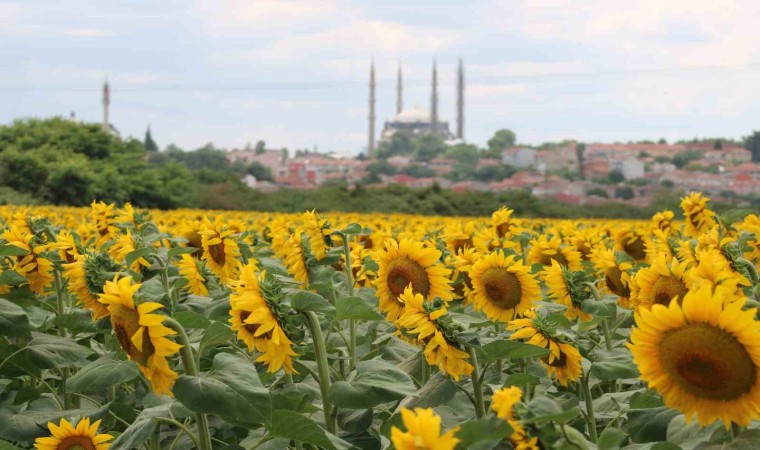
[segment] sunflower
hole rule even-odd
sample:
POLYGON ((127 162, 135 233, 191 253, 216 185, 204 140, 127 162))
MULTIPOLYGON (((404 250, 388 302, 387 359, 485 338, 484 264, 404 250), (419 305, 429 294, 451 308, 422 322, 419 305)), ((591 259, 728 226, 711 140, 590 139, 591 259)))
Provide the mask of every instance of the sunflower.
POLYGON ((670 237, 664 232, 658 229, 654 229, 649 238, 645 242, 646 260, 651 263, 653 261, 660 255, 666 256, 666 259, 671 259, 677 256, 673 246, 675 242, 675 239, 670 237))
POLYGON ((115 204, 107 204, 103 202, 97 202, 93 201, 91 205, 90 217, 95 228, 96 232, 96 246, 99 247, 118 234, 118 229, 115 224, 113 208, 115 208, 115 204))
POLYGON ((745 252, 745 257, 750 260, 757 262, 760 258, 760 216, 753 214, 749 214, 744 219, 737 227, 741 230, 747 232, 751 233, 755 236, 746 242, 749 247, 749 251, 745 252))
POLYGON ((682 411, 689 422, 695 418, 702 427, 720 419, 728 429, 732 422, 745 426, 760 417, 760 350, 760 323, 755 319, 756 309, 742 310, 742 302, 725 304, 718 293, 714 293, 707 285, 688 291, 681 302, 672 302, 667 306, 655 305, 650 309, 640 309, 635 315, 635 323, 628 346, 639 369, 641 379, 663 396, 666 406, 682 411))
POLYGON ((615 249, 627 253, 634 261, 644 261, 646 258, 646 240, 643 235, 642 235, 633 228, 622 228, 615 235, 615 249))
POLYGON ((327 248, 325 230, 327 219, 319 218, 314 211, 308 211, 302 214, 302 226, 303 232, 307 235, 312 253, 318 261, 322 260, 326 256, 327 248))
POLYGON ((473 289, 472 304, 477 310, 482 311, 492 320, 508 321, 519 315, 531 307, 535 301, 540 300, 541 295, 539 283, 530 273, 529 268, 520 261, 514 255, 506 256, 500 252, 494 252, 479 259, 473 266, 469 274, 472 281, 473 289))
POLYGON ((49 245, 35 245, 35 235, 27 233, 21 228, 13 226, 4 232, 2 236, 7 242, 7 244, 17 247, 26 251, 25 254, 13 257, 14 259, 13 269, 25 278, 31 290, 38 294, 42 294, 49 287, 53 284, 54 277, 53 276, 54 265, 52 261, 42 256, 43 252, 47 251, 49 245))
POLYGON ((110 446, 109 440, 113 439, 113 436, 106 434, 98 434, 97 430, 102 420, 98 420, 90 425, 90 418, 86 417, 80 420, 75 426, 64 418, 61 419, 58 426, 53 422, 48 422, 48 426, 51 436, 37 438, 34 443, 34 448, 38 450, 107 450, 110 446))
POLYGON ((401 431, 398 427, 393 426, 391 430, 391 440, 394 447, 398 450, 453 450, 461 440, 455 437, 456 432, 460 429, 458 426, 441 435, 441 419, 434 412, 431 408, 415 408, 414 411, 406 408, 401 408, 401 416, 406 432, 401 431))
POLYGON ((120 266, 114 262, 105 254, 97 253, 93 254, 77 255, 74 262, 63 264, 64 271, 63 275, 68 281, 68 289, 76 298, 78 303, 82 305, 91 312, 93 321, 110 315, 107 306, 98 300, 98 295, 102 294, 105 283, 114 273, 119 271, 120 266))
POLYGON ((475 232, 475 225, 473 221, 469 221, 464 224, 457 222, 450 223, 446 228, 444 232, 444 237, 447 249, 453 254, 455 255, 467 248, 471 248, 474 246, 473 241, 473 236, 475 232))
POLYGON ((71 263, 76 260, 76 256, 80 254, 79 247, 75 238, 67 229, 63 229, 58 232, 56 243, 53 246, 58 250, 61 260, 65 263, 71 263))
POLYGON ((436 366, 456 380, 463 374, 470 375, 474 367, 467 361, 469 357, 468 353, 461 350, 457 344, 448 340, 438 320, 445 316, 447 312, 446 302, 434 303, 426 303, 424 297, 420 294, 415 294, 409 285, 399 299, 405 304, 404 312, 397 322, 398 326, 406 333, 413 336, 415 341, 424 347, 423 353, 428 364, 436 366))
POLYGON ((288 220, 282 216, 273 220, 269 225, 269 235, 271 243, 271 248, 275 255, 281 259, 285 259, 288 254, 288 250, 289 248, 288 243, 291 233, 288 224, 288 220))
POLYGON ((456 255, 452 255, 448 261, 449 265, 453 267, 451 274, 452 281, 456 282, 461 276, 461 280, 458 284, 454 286, 455 294, 466 301, 470 301, 473 293, 473 287, 469 272, 472 270, 472 267, 477 260, 480 254, 473 248, 467 248, 456 255))
POLYGON ((230 296, 230 319, 231 329, 237 332, 237 338, 247 344, 249 351, 257 350, 262 353, 256 360, 265 364, 269 373, 275 373, 284 367, 286 373, 294 373, 291 357, 297 355, 292 348, 293 343, 287 336, 279 322, 273 306, 262 289, 261 284, 266 282, 266 275, 263 271, 257 278, 255 264, 251 263, 241 268, 240 278, 233 286, 233 292, 230 296))
POLYGON ((403 311, 403 305, 399 300, 399 296, 403 294, 407 286, 412 285, 412 289, 415 294, 420 294, 427 299, 440 298, 447 301, 453 299, 452 290, 448 280, 449 269, 438 263, 442 253, 436 249, 424 247, 423 243, 404 239, 398 241, 390 239, 385 242, 385 249, 377 252, 375 257, 379 267, 377 279, 374 281, 379 299, 379 306, 386 314, 389 321, 393 322, 400 317, 403 311))
POLYGON ((620 252, 616 252, 607 248, 602 245, 596 248, 592 254, 591 260, 597 271, 602 275, 604 284, 607 290, 619 297, 618 304, 623 307, 629 307, 629 301, 631 294, 631 277, 630 272, 633 266, 627 254, 620 252))
MULTIPOLYGON (((132 235, 130 230, 127 228, 126 232, 120 235, 109 248, 108 251, 112 258, 117 261, 125 261, 127 256, 131 253, 134 252, 139 244, 132 235)), ((139 257, 132 262, 129 268, 131 270, 139 273, 143 267, 150 267, 150 262, 143 257, 139 257)))
POLYGON ((527 435, 522 425, 515 416, 513 410, 514 406, 521 401, 522 396, 522 392, 520 388, 512 386, 513 387, 505 387, 495 392, 492 397, 491 409, 496 413, 498 417, 508 422, 512 429, 512 432, 509 438, 516 450, 538 450, 538 439, 535 437, 528 439, 527 435))
POLYGON ((714 217, 716 214, 707 208, 708 199, 697 192, 692 192, 688 196, 681 199, 681 207, 685 216, 684 231, 685 235, 695 237, 711 229, 716 223, 714 217))
POLYGON ((665 256, 661 254, 654 260, 650 266, 639 270, 633 279, 631 284, 636 287, 631 291, 631 302, 634 307, 638 308, 642 307, 649 308, 654 304, 668 305, 672 299, 676 299, 680 302, 692 286, 692 278, 688 268, 688 264, 680 262, 674 257, 669 263, 665 256))
POLYGON ((491 224, 498 237, 505 237, 512 234, 512 229, 514 225, 511 219, 511 215, 515 212, 507 207, 503 207, 498 210, 493 212, 491 216, 491 224))
POLYGON ((545 235, 541 235, 531 240, 528 256, 532 264, 540 264, 544 266, 549 266, 552 260, 556 260, 557 262, 573 271, 582 270, 581 262, 582 256, 579 251, 570 245, 563 244, 561 239, 558 237, 549 238, 545 235))
POLYGON ((586 281, 586 273, 582 271, 572 272, 563 267, 557 261, 551 260, 551 266, 542 271, 541 275, 547 288, 548 296, 566 307, 564 314, 568 319, 574 320, 579 316, 584 322, 592 319, 591 315, 582 311, 580 306, 583 301, 591 296, 590 290, 582 284, 586 281))
POLYGON ((106 282, 103 293, 99 295, 100 302, 108 306, 113 331, 122 347, 130 359, 138 363, 139 369, 152 384, 154 392, 172 396, 171 389, 179 375, 170 368, 166 358, 178 352, 181 346, 165 337, 177 333, 161 324, 166 317, 150 313, 163 307, 159 302, 145 302, 135 306, 134 294, 141 287, 140 283, 133 284, 131 277, 115 277, 113 281, 106 282))
POLYGON ((351 256, 352 273, 355 284, 361 287, 371 287, 373 280, 377 277, 376 269, 365 266, 365 260, 371 259, 371 251, 359 245, 352 248, 350 252, 351 256))
POLYGON ((203 275, 202 263, 189 254, 182 254, 180 260, 177 264, 180 276, 184 277, 188 283, 186 287, 189 292, 195 295, 202 296, 208 296, 208 290, 206 286, 206 280, 203 275))
POLYGON ((511 340, 525 339, 529 344, 545 348, 550 351, 549 355, 541 359, 541 363, 545 366, 550 377, 556 378, 562 386, 567 386, 568 382, 577 380, 582 376, 581 356, 577 348, 558 339, 543 320, 538 316, 534 310, 525 311, 525 318, 514 320, 508 323, 507 329, 515 332, 510 336, 511 340))
POLYGON ((233 231, 219 224, 208 224, 200 233, 202 237, 203 259, 207 262, 207 266, 223 283, 234 278, 238 267, 238 263, 237 259, 241 254, 238 244, 233 237, 234 233, 233 231))
POLYGON ((666 234, 667 235, 673 232, 672 222, 674 218, 674 213, 669 210, 666 210, 655 213, 652 218, 651 223, 653 230, 657 230, 666 234))
POLYGON ((297 281, 305 286, 309 284, 309 278, 307 262, 308 257, 302 239, 301 231, 297 231, 291 235, 286 244, 286 248, 285 255, 283 259, 288 271, 293 277, 297 281))
POLYGON ((705 285, 709 285, 714 292, 719 286, 725 295, 724 302, 743 301, 745 297, 742 288, 751 284, 749 280, 743 275, 735 271, 731 264, 724 254, 718 248, 708 248, 704 249, 697 249, 695 255, 697 262, 695 267, 690 271, 693 278, 693 284, 698 286, 705 285))

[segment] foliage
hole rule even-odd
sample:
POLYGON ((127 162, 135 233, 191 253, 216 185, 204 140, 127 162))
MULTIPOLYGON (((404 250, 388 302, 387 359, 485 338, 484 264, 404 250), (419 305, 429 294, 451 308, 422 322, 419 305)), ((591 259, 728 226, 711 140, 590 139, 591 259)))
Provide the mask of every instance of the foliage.
POLYGON ((677 153, 673 156, 672 161, 675 166, 680 169, 685 167, 692 161, 700 159, 704 156, 701 152, 693 150, 688 150, 686 151, 677 153))
POLYGON ((514 146, 517 140, 516 134, 512 131, 508 129, 501 129, 496 131, 492 138, 489 139, 487 143, 489 156, 496 157, 500 157, 503 150, 510 147, 514 146))

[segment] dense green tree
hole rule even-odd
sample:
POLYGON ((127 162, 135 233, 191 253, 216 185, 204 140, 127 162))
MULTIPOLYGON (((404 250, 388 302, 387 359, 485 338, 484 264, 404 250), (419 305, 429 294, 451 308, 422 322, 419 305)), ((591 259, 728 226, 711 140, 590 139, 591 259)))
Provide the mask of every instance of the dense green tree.
POLYGON ((515 133, 508 129, 499 129, 487 143, 489 154, 494 155, 501 155, 503 149, 514 146, 517 138, 515 133))
POLYGON ((148 152, 154 153, 159 151, 159 147, 154 140, 151 133, 150 127, 148 126, 145 136, 143 144, 145 148, 148 152))
POLYGON ((492 166, 486 166, 478 168, 475 173, 474 178, 479 181, 487 182, 496 181, 500 181, 510 177, 517 171, 514 167, 507 165, 494 165, 492 166))
POLYGON ((256 144, 255 148, 254 149, 256 154, 258 155, 264 153, 266 150, 266 145, 265 141, 261 140, 259 140, 256 144))
POLYGON ((414 157, 416 161, 421 161, 426 162, 443 155, 447 148, 444 142, 440 137, 430 134, 426 134, 417 139, 414 143, 414 157))
POLYGON ((675 166, 680 169, 688 166, 691 161, 697 160, 703 157, 702 153, 698 151, 689 150, 677 153, 673 158, 672 161, 675 166))
POLYGON ((625 176, 624 175, 620 170, 614 169, 615 170, 611 170, 608 174, 608 180, 612 183, 619 183, 625 180, 625 176))
POLYGON ((455 160, 458 163, 463 163, 476 164, 481 156, 480 149, 474 145, 461 143, 448 148, 444 156, 446 158, 455 160))
POLYGON ((417 178, 431 177, 435 176, 435 171, 428 167, 417 164, 412 164, 402 168, 397 172, 404 174, 417 178))
POLYGON ((577 143, 575 149, 578 166, 578 174, 581 180, 585 179, 584 167, 585 163, 585 159, 586 145, 583 143, 577 143))
POLYGON ((414 143, 412 138, 408 133, 398 132, 392 136, 390 140, 381 142, 377 150, 377 157, 384 159, 398 155, 411 155, 415 149, 414 143))
POLYGON ((627 186, 623 186, 616 188, 614 196, 617 198, 625 199, 626 200, 634 198, 634 193, 631 187, 627 186))
POLYGON ((262 181, 268 181, 273 182, 274 178, 271 170, 269 167, 265 166, 258 162, 254 161, 245 168, 245 172, 256 177, 257 180, 262 181))
POLYGON ((744 147, 750 151, 752 160, 756 162, 760 162, 760 131, 754 131, 751 135, 744 138, 744 147))

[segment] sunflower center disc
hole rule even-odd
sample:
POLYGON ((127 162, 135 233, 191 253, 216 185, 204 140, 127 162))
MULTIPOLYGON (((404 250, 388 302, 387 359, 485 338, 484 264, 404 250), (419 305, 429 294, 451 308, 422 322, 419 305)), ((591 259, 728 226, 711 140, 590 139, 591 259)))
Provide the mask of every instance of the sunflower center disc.
POLYGON ((501 268, 490 268, 483 273, 482 278, 482 282, 485 289, 485 293, 490 302, 503 309, 511 309, 519 304, 522 296, 522 290, 519 280, 516 275, 501 268))
POLYGON ((404 291, 411 282, 414 294, 421 294, 426 298, 430 291, 430 283, 425 269, 418 263, 406 257, 399 257, 390 262, 388 275, 386 279, 390 291, 396 296, 400 296, 404 291))
POLYGON ((605 282, 609 290, 615 294, 621 297, 628 298, 630 295, 630 290, 623 284, 622 279, 622 274, 621 270, 617 267, 610 267, 605 272, 605 282))
POLYGON ((676 277, 670 276, 661 276, 655 283, 653 287, 653 297, 655 303, 667 306, 674 297, 677 297, 680 304, 684 296, 688 291, 688 290, 682 280, 676 277))
POLYGON ((706 324, 688 324, 666 333, 660 344, 661 357, 665 370, 683 390, 695 396, 712 400, 728 401, 736 399, 751 391, 756 379, 756 368, 745 348, 734 336, 716 327, 706 324))
POLYGON ((473 247, 473 243, 471 238, 458 238, 454 240, 453 245, 453 252, 454 254, 458 254, 462 249, 473 247))
POLYGON ((114 332, 121 346, 131 359, 144 366, 147 366, 149 357, 153 355, 154 349, 149 335, 148 330, 144 330, 142 337, 142 351, 138 350, 132 342, 132 338, 136 332, 140 329, 139 320, 139 314, 134 310, 118 305, 112 306, 111 321, 114 332))
POLYGON ((509 222, 505 222, 500 224, 496 226, 496 232, 499 237, 503 237, 507 236, 510 230, 510 224, 509 222))
POLYGON ((92 441, 89 437, 85 436, 69 436, 71 437, 62 438, 60 444, 55 448, 58 450, 95 450, 96 448, 92 441))
POLYGON ((226 256, 223 241, 222 243, 210 245, 209 248, 209 253, 212 259, 218 264, 222 266, 226 263, 226 256))
POLYGON ((241 322, 244 323, 244 329, 253 335, 257 338, 270 339, 272 338, 272 332, 271 330, 259 336, 255 336, 256 332, 257 332, 261 325, 259 324, 246 324, 245 321, 250 315, 252 313, 249 311, 241 311, 240 316, 241 322))
POLYGON ((645 259, 646 254, 645 251, 644 243, 640 236, 637 236, 636 239, 631 242, 627 242, 623 247, 624 251, 635 260, 639 261, 645 259))
POLYGON ((568 263, 567 260, 562 253, 557 250, 557 253, 553 255, 549 255, 544 253, 541 253, 540 264, 546 266, 550 266, 553 259, 562 266, 567 267, 568 263))

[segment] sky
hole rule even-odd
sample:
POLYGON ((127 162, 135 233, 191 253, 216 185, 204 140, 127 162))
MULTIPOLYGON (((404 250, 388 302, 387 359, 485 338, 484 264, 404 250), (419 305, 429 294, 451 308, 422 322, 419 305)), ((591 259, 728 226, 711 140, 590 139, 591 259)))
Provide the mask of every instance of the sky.
POLYGON ((0 125, 22 117, 68 116, 71 111, 87 122, 102 121, 101 88, 106 76, 111 86, 111 122, 126 136, 143 137, 148 124, 159 147, 172 143, 189 150, 211 143, 220 148, 238 148, 263 139, 269 148, 316 148, 322 152, 358 153, 367 146, 368 80, 370 61, 374 59, 377 75, 377 134, 395 114, 395 76, 400 63, 404 69, 404 105, 429 108, 432 60, 437 58, 439 73, 439 115, 455 127, 455 82, 458 57, 466 64, 465 140, 481 146, 500 128, 513 129, 521 143, 531 144, 572 138, 590 143, 665 138, 672 141, 700 136, 741 137, 760 127, 760 41, 757 37, 760 1, 707 0, 510 0, 348 1, 336 0, 92 1, 0 0, 0 125))

